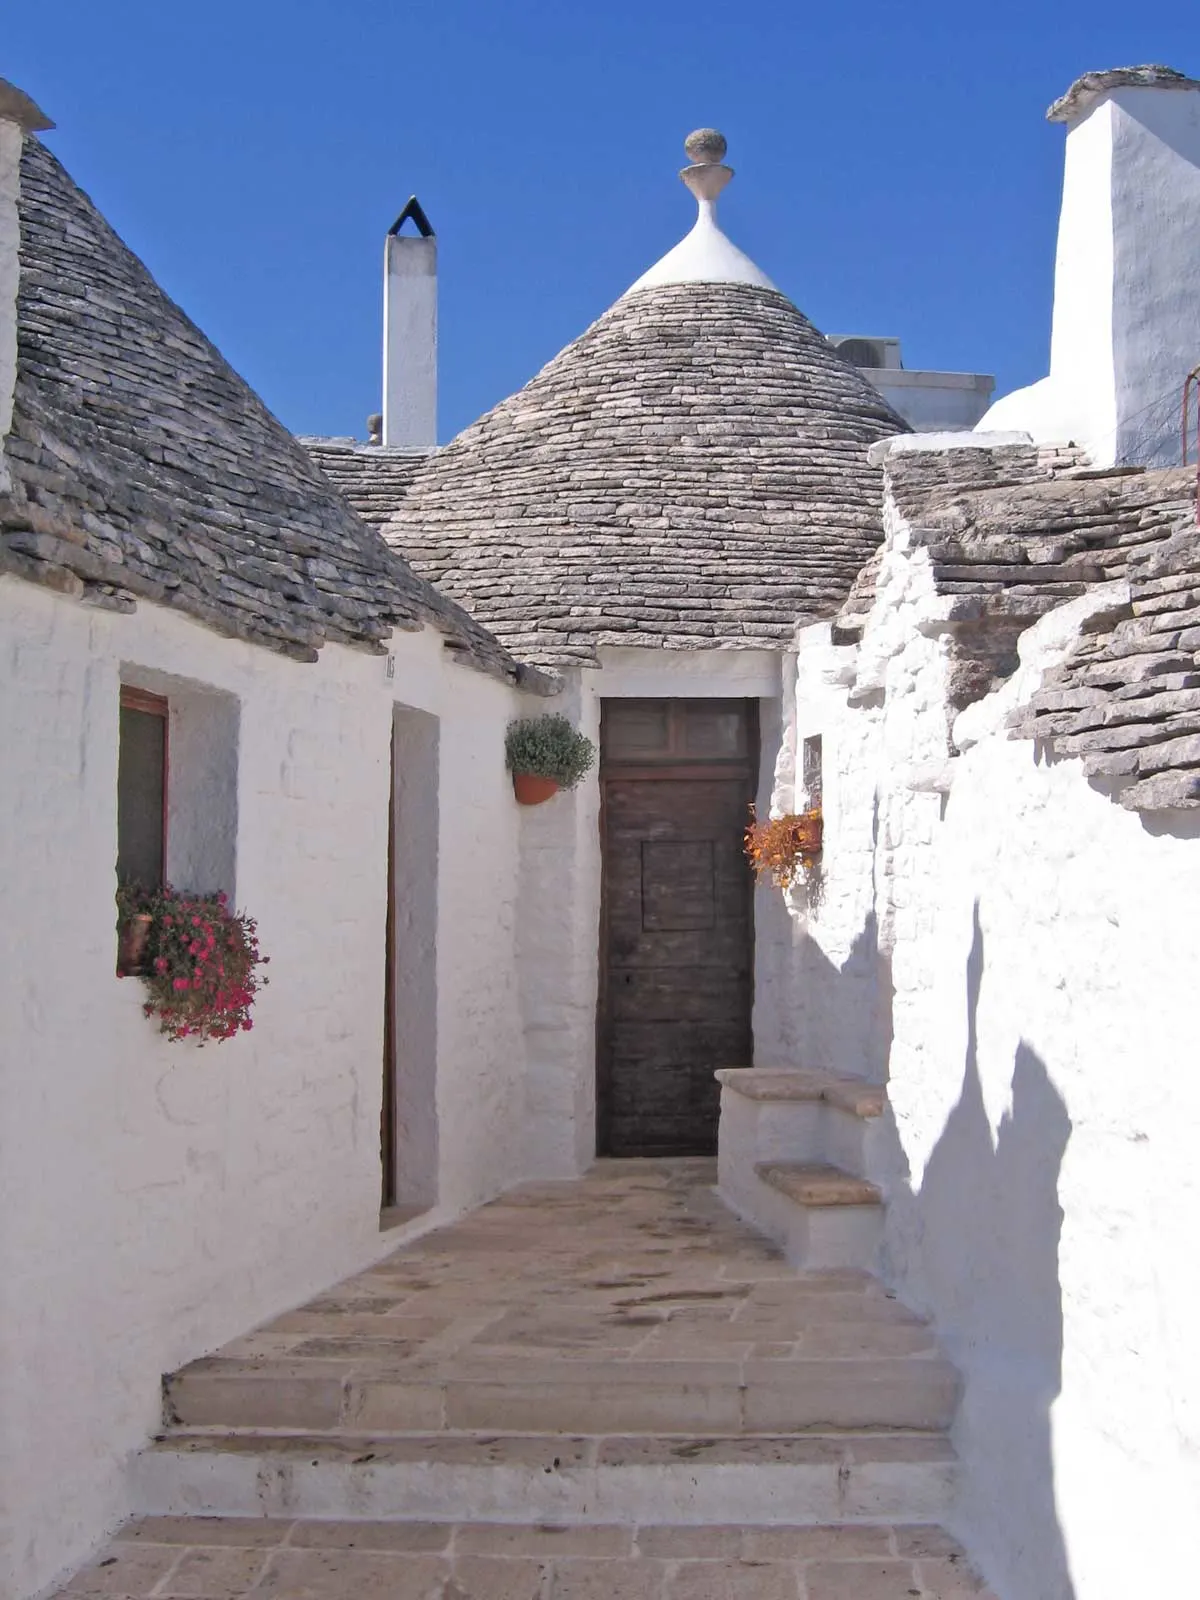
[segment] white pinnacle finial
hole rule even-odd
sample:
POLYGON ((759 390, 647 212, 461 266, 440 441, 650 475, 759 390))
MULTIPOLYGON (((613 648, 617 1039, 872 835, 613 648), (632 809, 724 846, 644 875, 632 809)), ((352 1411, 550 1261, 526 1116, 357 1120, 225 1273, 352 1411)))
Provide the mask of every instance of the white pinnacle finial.
POLYGON ((722 163, 727 149, 725 137, 712 127, 692 131, 685 141, 685 150, 691 162, 679 175, 698 202, 698 217, 689 234, 634 283, 628 293, 651 287, 684 283, 740 283, 773 290, 772 281, 721 232, 716 220, 716 199, 734 175, 732 169, 722 163))
POLYGON ((680 172, 681 179, 697 199, 703 211, 705 203, 712 204, 734 175, 732 169, 722 164, 727 148, 725 137, 716 129, 704 128, 693 131, 685 141, 684 148, 692 163, 680 172))

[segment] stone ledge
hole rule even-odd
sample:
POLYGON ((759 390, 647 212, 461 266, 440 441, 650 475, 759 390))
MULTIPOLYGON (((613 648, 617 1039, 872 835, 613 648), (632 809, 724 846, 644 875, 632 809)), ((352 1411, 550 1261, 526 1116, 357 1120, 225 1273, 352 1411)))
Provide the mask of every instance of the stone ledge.
POLYGON ((755 1165, 755 1173, 767 1185, 800 1204, 816 1207, 879 1205, 883 1202, 881 1191, 875 1184, 833 1166, 813 1163, 769 1162, 755 1165))
POLYGON ((724 1087, 748 1099, 758 1101, 823 1102, 861 1118, 882 1116, 887 1093, 883 1087, 810 1069, 770 1068, 721 1068, 714 1074, 724 1087))

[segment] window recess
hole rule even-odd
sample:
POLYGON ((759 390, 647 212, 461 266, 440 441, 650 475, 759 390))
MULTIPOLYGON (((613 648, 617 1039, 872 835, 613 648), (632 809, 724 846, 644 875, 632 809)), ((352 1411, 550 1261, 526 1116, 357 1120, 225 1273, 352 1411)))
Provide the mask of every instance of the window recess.
POLYGON ((169 706, 167 698, 125 685, 120 691, 117 828, 118 837, 117 876, 119 885, 154 889, 163 886, 167 846, 167 795, 169 752, 169 706))

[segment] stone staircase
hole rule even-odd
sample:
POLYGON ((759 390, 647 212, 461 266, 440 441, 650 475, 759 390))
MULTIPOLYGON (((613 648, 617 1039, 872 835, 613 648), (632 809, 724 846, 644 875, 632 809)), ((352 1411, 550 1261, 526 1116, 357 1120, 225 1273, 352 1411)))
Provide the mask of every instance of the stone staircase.
POLYGON ((798 1269, 873 1267, 882 1233, 883 1205, 881 1191, 870 1179, 883 1129, 884 1090, 878 1087, 811 1069, 725 1069, 716 1074, 722 1085, 718 1186, 721 1196, 732 1209, 782 1247, 786 1261, 798 1269))
POLYGON ((851 1185, 870 1154, 871 1090, 782 1086, 778 1075, 743 1073, 723 1089, 750 1178, 722 1144, 721 1187, 764 1231, 749 1229, 714 1194, 712 1162, 602 1162, 580 1182, 529 1185, 417 1243, 165 1381, 166 1431, 133 1465, 134 1523, 112 1547, 106 1592, 174 1594, 173 1559, 187 1572, 209 1545, 240 1552, 246 1584, 226 1583, 222 1595, 329 1596, 354 1593, 380 1562, 377 1592, 433 1600, 737 1599, 902 1600, 983 1594, 958 1550, 937 1527, 951 1508, 956 1464, 947 1436, 959 1385, 931 1330, 861 1267, 865 1238, 824 1228, 825 1215, 879 1209, 851 1185), (132 1551, 154 1576, 145 1590, 130 1586, 132 1551), (803 1227, 761 1207, 765 1193, 799 1214, 803 1227), (797 1271, 764 1232, 810 1263, 797 1271))

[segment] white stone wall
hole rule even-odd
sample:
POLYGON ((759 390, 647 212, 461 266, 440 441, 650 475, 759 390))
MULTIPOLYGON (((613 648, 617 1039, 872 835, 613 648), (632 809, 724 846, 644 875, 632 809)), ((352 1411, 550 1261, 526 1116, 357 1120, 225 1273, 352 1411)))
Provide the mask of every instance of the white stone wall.
MULTIPOLYGON (((1090 786, 1077 762, 1046 762, 1029 742, 1007 739, 1002 716, 1066 647, 1093 600, 1073 601, 1023 636, 1020 673, 950 725, 945 700, 948 640, 922 551, 909 552, 905 530, 892 513, 876 606, 860 648, 833 648, 821 627, 800 635, 791 739, 821 731, 826 759, 826 899, 815 915, 797 898, 788 941, 761 956, 760 1009, 769 1005, 794 1061, 889 1079, 891 1151, 879 1172, 888 1203, 883 1269, 905 1300, 933 1318, 966 1383, 955 1439, 964 1467, 956 1528, 1003 1600, 1124 1600, 1136 1594, 1186 1594, 1194 1584, 1189 1526, 1200 1498, 1200 1391, 1191 1357, 1200 1281, 1192 1267, 1200 1210, 1194 1148, 1200 1124, 1200 1078, 1194 1070, 1196 906, 1200 901, 1200 823, 1182 813, 1144 821, 1090 786)), ((790 761, 785 753, 776 802, 790 808, 790 761)))
POLYGON ((1032 746, 995 733, 958 758, 945 812, 926 847, 897 878, 896 1003, 890 1091, 897 1129, 896 1166, 888 1177, 888 1265, 905 1298, 931 1314, 968 1384, 955 1436, 966 1472, 958 1525, 1005 1599, 1073 1593, 1078 1600, 1187 1592, 1195 1568, 1188 1527, 1200 1496, 1200 1390, 1192 1357, 1200 1284, 1192 1268, 1200 1206, 1194 1147, 1200 1124, 1200 1080, 1191 1067, 1195 1026, 1195 906, 1200 895, 1200 844, 1195 823, 1176 817, 1155 830, 1089 786, 1076 762, 1039 766, 1032 746))
MULTIPOLYGON (((145 604, 131 617, 90 609, 11 578, 0 579, 1 881, 4 885, 0 1075, 0 1269, 5 1309, 0 1321, 0 1479, 4 1516, 0 1593, 27 1596, 79 1561, 124 1512, 123 1465, 160 1422, 159 1377, 392 1250, 401 1235, 379 1233, 385 890, 389 741, 394 700, 439 718, 441 794, 437 888, 437 1205, 424 1224, 486 1198, 525 1175, 524 1057, 514 941, 520 821, 503 761, 504 727, 523 697, 447 659, 436 634, 397 634, 393 680, 381 659, 330 645, 312 667, 215 635, 183 617, 145 604), (113 975, 118 685, 126 677, 209 688, 236 703, 237 902, 257 916, 271 981, 256 1003, 254 1032, 208 1048, 168 1044, 141 1014, 141 984, 113 975)), ((194 806, 230 806, 220 760, 215 791, 193 761, 194 806)), ((172 804, 186 806, 184 739, 172 804)))
POLYGON ((1167 466, 1179 463, 1179 394, 1186 374, 1200 362, 1200 91, 1162 91, 1136 87, 1121 91, 1114 104, 1112 201, 1114 224, 1113 344, 1118 400, 1116 459, 1167 466))
MULTIPOLYGON (((595 1046, 600 892, 599 787, 595 766, 577 787, 537 806, 520 807, 521 877, 518 905, 517 944, 528 1069, 527 1165, 530 1171, 544 1177, 571 1177, 587 1169, 596 1154, 595 1046)), ((571 673, 563 695, 551 709, 565 714, 599 747, 599 703, 581 687, 579 673, 571 673)))

